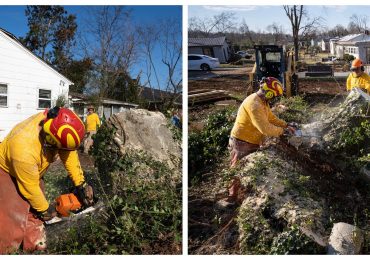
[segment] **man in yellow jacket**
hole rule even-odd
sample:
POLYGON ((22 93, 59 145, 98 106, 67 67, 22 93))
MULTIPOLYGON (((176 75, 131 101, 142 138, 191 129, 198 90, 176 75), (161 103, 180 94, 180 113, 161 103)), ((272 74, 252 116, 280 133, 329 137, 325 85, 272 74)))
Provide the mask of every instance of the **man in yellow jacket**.
POLYGON ((351 72, 348 77, 346 85, 347 91, 349 91, 353 88, 355 87, 362 88, 366 93, 366 90, 369 95, 370 93, 370 76, 364 72, 364 68, 363 63, 361 59, 357 58, 358 59, 353 60, 351 67, 351 72))
POLYGON ((34 115, 16 125, 0 145, 0 254, 9 253, 17 249, 22 245, 25 251, 42 250, 46 248, 46 240, 43 222, 51 219, 56 215, 55 204, 49 204, 44 195, 42 179, 50 164, 59 156, 78 192, 79 200, 92 202, 92 188, 85 183, 84 175, 80 165, 78 155, 76 150, 80 144, 85 132, 83 122, 70 109, 56 107, 34 115))
POLYGON ((85 140, 84 143, 84 153, 86 153, 87 154, 90 148, 93 144, 93 141, 92 136, 96 134, 97 129, 100 125, 101 124, 98 116, 94 111, 94 107, 93 106, 89 106, 88 109, 88 114, 86 120, 86 131, 87 131, 86 135, 87 135, 85 140))
POLYGON ((257 92, 250 95, 245 99, 239 108, 236 120, 232 129, 229 141, 229 146, 231 161, 231 167, 235 166, 238 160, 251 153, 257 151, 266 136, 277 137, 281 136, 285 131, 288 133, 294 133, 295 129, 287 124, 286 122, 276 117, 271 110, 268 103, 274 98, 283 95, 283 86, 276 78, 270 77, 266 77, 261 83, 260 89, 257 92))
MULTIPOLYGON (((268 77, 261 80, 260 88, 257 92, 250 95, 244 100, 238 110, 236 120, 232 129, 229 141, 230 161, 231 167, 235 167, 238 160, 258 150, 263 141, 266 136, 277 137, 281 136, 283 133, 290 134, 294 134, 295 128, 289 125, 284 121, 276 117, 272 112, 269 106, 269 102, 274 98, 283 95, 283 87, 279 80, 273 77, 268 77)), ((233 202, 238 200, 238 192, 241 186, 240 178, 234 177, 228 188, 229 192, 226 202, 233 202)))

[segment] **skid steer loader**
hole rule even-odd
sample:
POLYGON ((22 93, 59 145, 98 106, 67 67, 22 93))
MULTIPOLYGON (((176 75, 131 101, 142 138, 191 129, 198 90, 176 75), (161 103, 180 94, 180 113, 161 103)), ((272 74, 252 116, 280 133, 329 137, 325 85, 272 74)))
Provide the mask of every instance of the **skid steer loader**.
POLYGON ((254 45, 255 53, 255 57, 256 61, 254 66, 252 72, 249 73, 249 85, 253 88, 249 88, 249 92, 252 92, 258 90, 260 80, 264 77, 274 77, 280 80, 283 84, 285 90, 285 94, 288 98, 294 95, 297 95, 298 91, 298 76, 296 73, 296 64, 294 56, 294 51, 286 51, 284 47, 279 46, 275 45, 254 45))

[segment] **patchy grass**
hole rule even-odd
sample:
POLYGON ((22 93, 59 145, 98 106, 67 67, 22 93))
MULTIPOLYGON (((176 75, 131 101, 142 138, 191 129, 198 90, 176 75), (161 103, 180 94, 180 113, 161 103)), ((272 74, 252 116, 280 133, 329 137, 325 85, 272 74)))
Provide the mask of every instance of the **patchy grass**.
POLYGON ((67 173, 61 161, 58 161, 51 165, 49 170, 48 171, 44 176, 45 190, 45 195, 48 201, 51 202, 55 200, 58 196, 62 194, 69 193, 71 188, 75 187, 74 186, 67 173))

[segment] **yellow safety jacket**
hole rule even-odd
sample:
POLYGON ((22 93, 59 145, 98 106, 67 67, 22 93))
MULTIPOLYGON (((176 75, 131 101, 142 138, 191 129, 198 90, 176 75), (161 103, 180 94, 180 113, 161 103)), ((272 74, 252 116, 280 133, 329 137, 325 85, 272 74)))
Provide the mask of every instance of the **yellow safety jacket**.
POLYGON ((231 134, 232 137, 254 144, 261 144, 264 136, 269 136, 278 137, 283 133, 284 129, 287 125, 285 121, 278 119, 272 112, 268 104, 264 101, 255 93, 253 93, 245 99, 239 108, 236 120, 232 129, 231 134))
POLYGON ((370 77, 368 74, 364 73, 362 73, 360 77, 356 76, 356 74, 352 72, 352 73, 349 74, 346 85, 347 91, 350 91, 352 88, 357 87, 364 89, 366 90, 369 95, 370 93, 370 77))
POLYGON ((86 122, 86 131, 95 131, 97 130, 97 126, 100 126, 100 121, 98 115, 96 113, 92 113, 92 114, 87 115, 86 122))
POLYGON ((20 192, 29 202, 32 207, 37 211, 42 212, 48 209, 49 205, 39 185, 40 180, 48 168, 50 163, 54 161, 58 154, 65 167, 69 176, 76 187, 84 182, 84 175, 79 160, 77 151, 73 151, 44 148, 39 134, 40 132, 39 124, 46 116, 42 113, 38 113, 16 125, 0 145, 0 167, 6 172, 15 178, 20 192))

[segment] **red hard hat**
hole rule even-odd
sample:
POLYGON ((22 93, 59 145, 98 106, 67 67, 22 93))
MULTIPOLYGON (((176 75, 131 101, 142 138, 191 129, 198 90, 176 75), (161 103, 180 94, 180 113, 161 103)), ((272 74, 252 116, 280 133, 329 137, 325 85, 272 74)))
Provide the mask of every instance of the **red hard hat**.
POLYGON ((60 108, 57 114, 54 118, 47 118, 44 123, 43 129, 47 135, 46 140, 49 144, 55 145, 59 148, 64 149, 73 150, 77 149, 81 142, 84 136, 85 132, 85 128, 83 123, 79 117, 72 111, 66 108, 60 108))
POLYGON ((265 96, 267 99, 271 99, 271 98, 283 95, 283 86, 279 80, 273 77, 266 77, 268 78, 264 78, 262 82, 260 87, 264 90, 265 94, 265 96))

